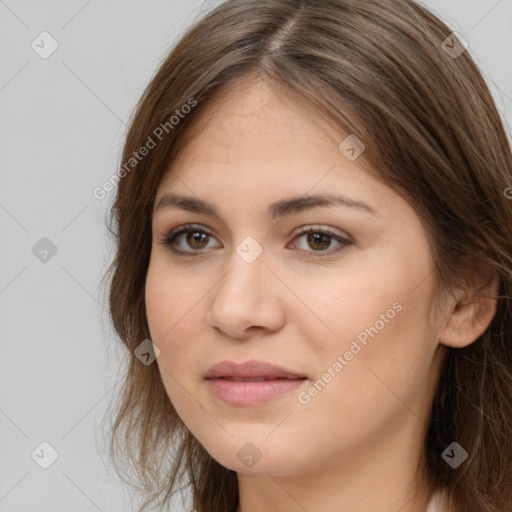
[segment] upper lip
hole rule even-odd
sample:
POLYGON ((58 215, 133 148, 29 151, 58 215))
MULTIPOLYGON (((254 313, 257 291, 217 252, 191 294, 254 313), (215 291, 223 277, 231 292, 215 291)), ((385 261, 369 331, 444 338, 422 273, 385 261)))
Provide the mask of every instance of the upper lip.
POLYGON ((276 378, 292 379, 305 378, 305 376, 275 365, 261 361, 253 360, 239 363, 231 361, 222 361, 210 367, 205 376, 205 379, 226 378, 255 378, 278 379, 276 378))

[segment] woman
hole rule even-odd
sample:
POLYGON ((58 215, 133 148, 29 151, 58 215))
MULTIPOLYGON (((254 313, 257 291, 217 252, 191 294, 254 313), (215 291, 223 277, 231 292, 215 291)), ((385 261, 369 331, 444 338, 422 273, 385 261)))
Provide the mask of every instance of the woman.
POLYGON ((168 505, 172 494, 188 486, 198 512, 300 511, 507 511, 512 509, 512 385, 511 308, 512 268, 511 147, 488 88, 462 40, 428 10, 409 0, 230 0, 197 22, 172 50, 144 92, 127 135, 112 219, 118 252, 111 266, 110 307, 114 325, 131 358, 112 432, 111 456, 133 470, 147 499, 140 510, 151 504, 168 505))

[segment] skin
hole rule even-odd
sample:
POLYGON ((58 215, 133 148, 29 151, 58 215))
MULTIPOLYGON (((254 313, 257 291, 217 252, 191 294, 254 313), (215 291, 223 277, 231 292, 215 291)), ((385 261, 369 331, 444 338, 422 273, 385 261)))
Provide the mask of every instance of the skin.
POLYGON ((183 422, 216 461, 239 474, 240 503, 238 512, 361 511, 424 511, 432 494, 416 470, 445 343, 456 348, 472 342, 484 331, 495 312, 495 302, 477 304, 466 294, 447 295, 434 316, 430 308, 435 293, 432 256, 424 226, 413 208, 399 194, 367 173, 363 155, 351 163, 337 147, 348 135, 326 122, 289 96, 259 80, 228 89, 196 121, 186 146, 158 187, 155 205, 170 191, 207 200, 216 206, 225 220, 172 207, 156 210, 152 225, 153 243, 146 283, 146 311, 152 339, 162 352, 157 360, 166 391, 183 422), (226 359, 237 361, 264 360, 308 377, 300 388, 257 406, 232 406, 213 396, 203 376, 212 365, 226 359), (267 215, 267 205, 285 197, 337 192, 369 204, 378 214, 346 206, 317 207, 274 220, 267 215), (308 404, 299 403, 298 394, 307 390, 347 351, 358 334, 376 323, 397 302, 403 307, 349 362, 308 404), (164 242, 172 230, 186 223, 199 224, 212 235, 199 243, 182 233, 174 245, 197 256, 178 256, 164 242), (345 247, 329 236, 323 246, 296 232, 302 226, 331 229, 353 242, 345 247), (255 239, 264 252, 250 264, 235 251, 248 235, 255 239), (250 441, 262 456, 256 464, 248 468, 236 455, 250 441))

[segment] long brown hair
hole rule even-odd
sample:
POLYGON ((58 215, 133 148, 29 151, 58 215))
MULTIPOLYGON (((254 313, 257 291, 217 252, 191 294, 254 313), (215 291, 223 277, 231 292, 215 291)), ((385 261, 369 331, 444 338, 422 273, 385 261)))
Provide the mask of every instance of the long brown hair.
POLYGON ((115 257, 105 276, 111 278, 109 303, 114 329, 127 349, 128 367, 111 432, 110 454, 123 478, 141 490, 146 499, 140 510, 157 501, 162 508, 179 489, 189 487, 198 512, 232 512, 238 504, 237 474, 214 461, 180 420, 166 393, 156 364, 145 366, 134 356, 134 349, 150 336, 145 312, 145 280, 150 256, 152 210, 157 189, 185 142, 189 127, 220 90, 257 76, 288 92, 365 143, 364 157, 380 180, 392 186, 411 203, 427 227, 435 263, 435 276, 439 291, 462 285, 461 258, 471 258, 500 277, 497 312, 485 333, 464 349, 447 348, 423 448, 422 470, 433 487, 447 489, 456 510, 468 512, 512 511, 512 200, 512 153, 503 124, 484 79, 467 50, 462 51, 450 28, 422 6, 408 0, 231 0, 223 3, 194 24, 171 51, 147 87, 134 112, 123 151, 121 172, 109 225, 116 247, 115 257), (443 451, 456 440, 470 456, 455 470, 442 459, 443 451))

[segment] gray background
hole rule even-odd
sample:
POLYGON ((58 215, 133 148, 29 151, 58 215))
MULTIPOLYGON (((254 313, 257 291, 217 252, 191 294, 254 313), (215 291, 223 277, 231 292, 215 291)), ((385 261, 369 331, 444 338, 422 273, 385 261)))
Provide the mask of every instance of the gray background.
MULTIPOLYGON (((110 402, 118 389, 124 358, 109 323, 105 296, 99 282, 112 256, 104 221, 114 193, 101 200, 93 198, 92 189, 103 184, 117 169, 127 121, 148 80, 182 31, 218 1, 126 1, 74 0, 69 2, 0 0, 1 65, 0 70, 0 142, 0 226, 1 230, 0 301, 0 512, 115 511, 134 510, 134 504, 108 463, 102 426, 110 402), (44 60, 30 45, 45 30, 58 42, 58 49, 44 60), (41 443, 46 440, 59 454, 49 469, 42 469, 31 456, 42 463, 52 455, 41 443), (57 250, 55 254, 34 253, 48 248, 48 238, 57 250)), ((510 133, 512 114, 512 0, 442 0, 422 2, 464 37, 474 58, 486 77, 510 133)), ((46 51, 51 46, 48 38, 44 44, 46 51)))

